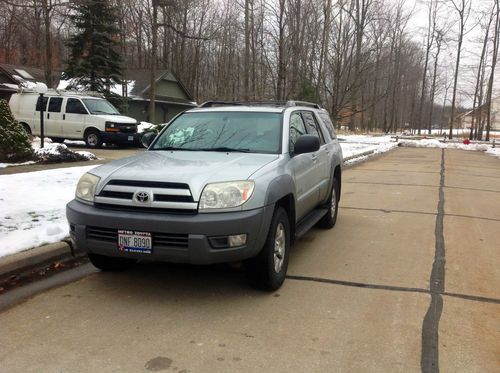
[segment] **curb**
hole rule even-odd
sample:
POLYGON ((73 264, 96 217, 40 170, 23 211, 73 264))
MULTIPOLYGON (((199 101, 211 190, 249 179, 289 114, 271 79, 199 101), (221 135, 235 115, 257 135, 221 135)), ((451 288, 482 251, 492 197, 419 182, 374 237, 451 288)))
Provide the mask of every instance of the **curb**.
POLYGON ((81 255, 82 251, 73 252, 71 245, 69 240, 45 245, 8 256, 0 258, 0 277, 4 277, 9 275, 22 273, 34 268, 49 264, 53 262, 67 260, 81 255))

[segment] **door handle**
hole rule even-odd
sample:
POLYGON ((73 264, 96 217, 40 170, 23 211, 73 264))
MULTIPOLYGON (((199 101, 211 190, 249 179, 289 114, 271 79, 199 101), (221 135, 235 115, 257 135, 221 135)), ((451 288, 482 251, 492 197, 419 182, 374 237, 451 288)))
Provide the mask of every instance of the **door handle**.
POLYGON ((63 120, 65 120, 65 114, 63 114, 63 120))
POLYGON ((313 161, 316 161, 317 159, 317 155, 316 154, 312 154, 311 157, 313 161))
POLYGON ((50 113, 47 113, 47 119, 50 119, 50 113))

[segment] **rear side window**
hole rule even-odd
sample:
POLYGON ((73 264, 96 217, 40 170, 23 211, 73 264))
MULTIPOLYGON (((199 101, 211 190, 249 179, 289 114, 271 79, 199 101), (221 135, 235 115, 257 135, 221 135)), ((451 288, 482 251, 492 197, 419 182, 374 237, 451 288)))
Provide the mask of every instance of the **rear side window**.
POLYGON ((66 113, 83 114, 87 114, 87 112, 81 101, 77 99, 71 98, 69 98, 66 105, 66 113))
POLYGON ((45 96, 43 98, 43 102, 41 96, 38 96, 37 102, 36 105, 36 111, 41 111, 42 107, 45 112, 47 108, 47 103, 49 98, 45 96))
POLYGON ((302 112, 302 114, 304 121, 306 125, 307 131, 309 134, 316 135, 319 137, 321 145, 325 143, 323 135, 314 116, 312 112, 302 112))
POLYGON ((336 136, 335 128, 328 114, 328 113, 323 112, 318 115, 324 124, 331 138, 335 140, 336 136))
POLYGON ((63 98, 57 97, 51 97, 49 102, 48 111, 51 112, 60 112, 61 110, 63 98))

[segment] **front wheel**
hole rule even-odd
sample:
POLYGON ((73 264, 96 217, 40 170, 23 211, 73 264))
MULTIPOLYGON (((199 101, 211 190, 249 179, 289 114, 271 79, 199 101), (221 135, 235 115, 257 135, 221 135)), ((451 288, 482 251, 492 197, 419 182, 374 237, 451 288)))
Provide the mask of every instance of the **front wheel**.
POLYGON ((96 130, 89 130, 85 135, 84 139, 86 143, 87 146, 91 148, 99 148, 102 146, 103 142, 100 133, 96 130))
POLYGON ((111 257, 97 254, 89 253, 88 256, 90 261, 94 266, 103 271, 122 271, 130 268, 136 264, 137 260, 135 259, 116 257, 111 257))
POLYGON ((285 279, 288 265, 290 242, 290 224, 288 216, 286 212, 282 207, 278 207, 274 213, 269 231, 264 245, 260 253, 255 257, 245 261, 245 271, 250 284, 254 287, 262 290, 273 291, 279 288, 283 283, 285 279))
POLYGON ((339 202, 338 193, 338 183, 336 179, 337 178, 333 178, 332 188, 327 206, 328 211, 318 223, 317 225, 322 228, 329 229, 333 228, 336 223, 338 211, 338 200, 339 202))

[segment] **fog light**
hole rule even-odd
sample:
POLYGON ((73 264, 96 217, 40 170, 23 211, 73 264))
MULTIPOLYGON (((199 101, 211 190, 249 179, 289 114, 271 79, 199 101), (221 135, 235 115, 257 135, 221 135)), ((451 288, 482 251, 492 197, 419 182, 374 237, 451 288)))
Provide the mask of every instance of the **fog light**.
POLYGON ((234 235, 228 236, 228 242, 230 247, 236 247, 245 245, 247 240, 247 234, 240 234, 238 235, 234 235))

